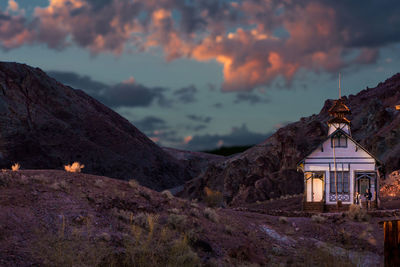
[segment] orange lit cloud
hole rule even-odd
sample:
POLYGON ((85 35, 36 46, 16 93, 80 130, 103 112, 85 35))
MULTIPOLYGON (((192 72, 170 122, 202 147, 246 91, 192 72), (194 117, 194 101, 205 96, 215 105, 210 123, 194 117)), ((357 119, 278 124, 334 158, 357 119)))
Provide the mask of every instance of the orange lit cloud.
POLYGON ((194 137, 190 135, 185 137, 184 138, 184 142, 183 140, 184 144, 188 144, 193 138, 194 137))
POLYGON ((10 0, 8 1, 8 5, 7 9, 15 12, 19 10, 19 6, 18 3, 14 0, 10 0))

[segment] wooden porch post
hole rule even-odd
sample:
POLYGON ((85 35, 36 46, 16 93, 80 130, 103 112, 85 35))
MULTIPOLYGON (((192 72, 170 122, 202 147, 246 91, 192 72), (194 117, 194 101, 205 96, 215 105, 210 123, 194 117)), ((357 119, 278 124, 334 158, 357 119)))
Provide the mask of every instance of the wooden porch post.
POLYGON ((314 197, 313 186, 314 174, 312 174, 311 179, 311 202, 314 202, 314 197))

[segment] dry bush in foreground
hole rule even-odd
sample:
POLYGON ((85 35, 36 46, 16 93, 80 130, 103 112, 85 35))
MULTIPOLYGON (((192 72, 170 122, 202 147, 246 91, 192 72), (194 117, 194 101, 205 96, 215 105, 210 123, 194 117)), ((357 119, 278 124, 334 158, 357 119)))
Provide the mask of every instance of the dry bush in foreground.
POLYGON ((223 195, 222 193, 218 191, 214 191, 211 189, 207 187, 205 187, 204 190, 205 194, 205 198, 204 199, 207 205, 207 206, 211 207, 222 206, 223 204, 223 195))
POLYGON ((318 223, 324 223, 326 220, 327 219, 319 214, 315 214, 317 215, 312 215, 311 220, 312 221, 318 223))
POLYGON ((280 218, 278 219, 281 224, 287 224, 288 222, 288 218, 283 216, 282 217, 278 217, 280 218))
POLYGON ((368 215, 366 211, 367 210, 362 209, 359 205, 351 204, 349 210, 347 213, 348 217, 352 220, 357 221, 367 221, 368 219, 368 215))
POLYGON ((125 250, 123 260, 115 264, 111 264, 107 265, 118 266, 120 265, 127 266, 185 266, 189 267, 194 266, 200 266, 200 260, 196 253, 193 252, 188 243, 188 240, 179 233, 167 227, 163 227, 154 219, 154 215, 150 214, 147 214, 147 225, 143 228, 134 224, 131 227, 132 235, 133 239, 126 239, 124 244, 125 250))
POLYGON ((174 197, 170 191, 169 190, 165 190, 161 192, 162 196, 167 199, 170 200, 174 199, 174 197))
POLYGON ((208 208, 207 207, 204 211, 204 214, 206 218, 213 222, 218 222, 219 220, 219 216, 214 209, 208 208))
POLYGON ((78 162, 74 162, 73 164, 69 165, 65 165, 64 168, 67 172, 72 172, 77 173, 81 172, 81 168, 82 169, 86 166, 78 162))
POLYGON ((138 180, 132 179, 128 181, 128 183, 131 188, 137 188, 139 185, 140 184, 136 181, 138 180))
POLYGON ((157 215, 141 213, 140 216, 130 220, 128 232, 123 234, 117 245, 113 242, 113 235, 106 232, 97 233, 96 228, 93 224, 89 223, 83 225, 78 228, 74 225, 68 223, 69 220, 63 216, 60 219, 60 225, 58 231, 53 231, 49 229, 41 229, 36 231, 37 239, 33 242, 32 251, 33 256, 40 266, 124 266, 152 267, 159 266, 185 266, 190 267, 200 266, 200 260, 196 253, 192 251, 186 236, 168 227, 158 224, 157 215))
POLYGON ((20 168, 20 164, 18 163, 14 163, 16 164, 12 165, 11 169, 13 170, 11 171, 18 171, 20 168))

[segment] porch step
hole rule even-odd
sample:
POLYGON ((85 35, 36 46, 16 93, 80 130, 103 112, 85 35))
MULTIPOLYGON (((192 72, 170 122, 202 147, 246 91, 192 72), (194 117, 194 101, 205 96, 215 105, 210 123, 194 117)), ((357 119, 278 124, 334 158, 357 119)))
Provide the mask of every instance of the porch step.
POLYGON ((303 202, 303 210, 309 212, 323 212, 325 204, 322 202, 303 202))

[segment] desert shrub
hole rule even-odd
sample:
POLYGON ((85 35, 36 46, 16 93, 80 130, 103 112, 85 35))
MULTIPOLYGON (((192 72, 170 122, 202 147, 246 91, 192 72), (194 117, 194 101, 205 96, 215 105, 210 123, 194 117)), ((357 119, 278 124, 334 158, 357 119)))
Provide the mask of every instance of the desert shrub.
POLYGON ((199 208, 199 206, 197 202, 196 201, 192 201, 190 204, 191 207, 195 208, 199 208))
POLYGON ((316 214, 311 216, 311 221, 317 223, 324 223, 326 220, 327 219, 319 214, 316 214))
POLYGON ((64 191, 68 191, 69 189, 69 187, 65 180, 62 180, 57 182, 52 183, 49 187, 55 190, 64 191))
POLYGON ((359 205, 352 204, 352 206, 351 204, 348 213, 347 211, 347 215, 351 220, 358 221, 366 221, 368 220, 368 216, 366 210, 362 209, 359 205))
POLYGON ((137 188, 139 185, 140 184, 136 181, 138 180, 132 179, 128 181, 128 183, 131 188, 137 188))
POLYGON ((10 182, 10 178, 8 174, 7 176, 7 174, 2 172, 1 174, 0 172, 0 187, 6 187, 8 186, 10 182))
POLYGON ((78 162, 73 162, 70 166, 69 164, 64 166, 65 171, 70 172, 78 173, 81 172, 81 168, 82 169, 86 166, 78 162))
POLYGON ((111 248, 104 242, 91 240, 90 235, 93 229, 91 225, 89 225, 82 231, 72 231, 66 219, 63 215, 57 232, 52 230, 39 228, 35 230, 35 235, 37 238, 32 241, 31 252, 35 260, 41 262, 40 266, 98 266, 103 258, 111 248))
POLYGON ((186 237, 179 236, 178 238, 174 237, 176 233, 166 228, 158 229, 156 228, 154 232, 150 233, 133 233, 134 240, 125 240, 125 258, 122 264, 118 264, 116 265, 145 267, 150 266, 185 266, 189 267, 194 266, 200 266, 200 260, 196 253, 193 252, 189 245, 186 237))
POLYGON ((144 213, 139 213, 139 214, 133 217, 132 219, 132 223, 139 226, 144 229, 151 231, 153 229, 154 225, 158 220, 158 215, 154 214, 144 213))
POLYGON ((211 207, 222 206, 223 204, 223 195, 222 193, 218 191, 214 191, 211 189, 207 187, 205 187, 204 190, 205 194, 205 198, 204 199, 207 205, 207 206, 211 207))
POLYGON ((234 232, 234 230, 232 226, 230 225, 225 225, 225 232, 230 235, 232 235, 234 232))
MULTIPOLYGON (((111 211, 113 215, 126 222, 128 222, 132 223, 134 219, 133 214, 133 212, 126 210, 118 209, 114 207, 111 211)), ((140 221, 141 224, 145 225, 147 224, 142 222, 144 221, 140 221)), ((138 221, 139 224, 139 219, 137 219, 138 221)))
POLYGON ((145 191, 144 190, 140 190, 142 191, 139 191, 140 196, 141 196, 147 200, 150 200, 151 199, 151 195, 145 191))
POLYGON ((288 221, 287 217, 282 217, 284 216, 280 217, 278 218, 280 219, 278 219, 281 224, 287 224, 288 222, 288 221))
POLYGON ((16 163, 11 166, 12 171, 18 171, 20 168, 20 164, 18 163, 16 163))
POLYGON ((173 209, 169 209, 167 210, 171 213, 178 214, 180 213, 180 210, 176 208, 171 208, 173 209))
POLYGON ((219 216, 214 209, 210 208, 205 208, 204 213, 205 217, 211 221, 216 222, 220 221, 219 220, 219 216))
POLYGON ((170 200, 172 200, 174 197, 170 191, 169 190, 165 190, 161 192, 162 196, 167 199, 170 200))
POLYGON ((198 209, 196 208, 191 208, 189 212, 190 215, 195 217, 199 218, 201 215, 198 209))
POLYGON ((187 217, 186 215, 170 214, 168 217, 167 222, 168 224, 172 229, 181 230, 185 229, 186 221, 187 221, 187 217))
POLYGON ((103 188, 105 184, 104 184, 103 180, 99 179, 97 179, 94 183, 95 186, 99 188, 103 188))

